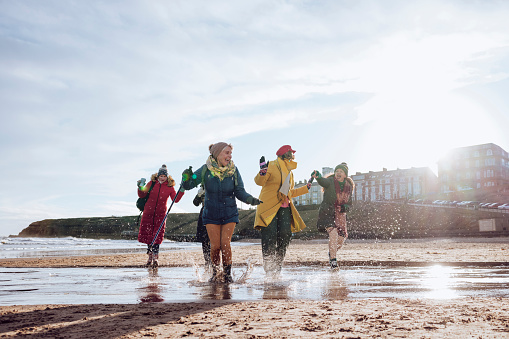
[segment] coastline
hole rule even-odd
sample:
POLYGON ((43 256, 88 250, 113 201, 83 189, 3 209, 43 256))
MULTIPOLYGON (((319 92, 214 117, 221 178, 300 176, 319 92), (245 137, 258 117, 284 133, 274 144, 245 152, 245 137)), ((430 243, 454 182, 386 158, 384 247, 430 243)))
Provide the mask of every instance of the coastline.
MULTIPOLYGON (((2 337, 60 337, 71 338, 96 337, 135 338, 148 337, 163 338, 198 337, 275 338, 299 337, 304 338, 369 338, 376 337, 427 338, 440 337, 461 338, 494 338, 509 337, 509 298, 471 297, 441 300, 385 298, 329 300, 307 300, 267 299, 256 301, 214 300, 184 303, 109 304, 0 306, 0 333, 2 337)), ((427 239, 387 241, 362 241, 348 240, 340 252, 340 260, 343 265, 364 261, 376 265, 391 263, 395 265, 470 264, 482 265, 486 264, 507 265, 509 254, 509 238, 457 238, 453 239, 427 239)), ((49 258, 0 259, 0 267, 127 267, 143 265, 147 255, 140 253, 49 258)), ((285 265, 327 265, 327 240, 292 240, 285 259, 285 265)), ((187 249, 161 253, 161 268, 201 264, 203 260, 201 249, 187 249)), ((260 266, 262 261, 260 244, 232 246, 234 265, 243 265, 248 262, 260 266)))
MULTIPOLYGON (((343 265, 358 265, 362 263, 366 265, 424 265, 436 263, 465 265, 472 264, 498 264, 503 265, 509 262, 509 236, 498 238, 455 238, 427 239, 371 240, 347 240, 338 253, 338 260, 343 265)), ((0 267, 137 267, 144 264, 146 260, 146 253, 124 253, 118 254, 57 257, 29 258, 10 258, 0 259, 0 267)), ((326 239, 312 240, 303 240, 295 239, 290 243, 285 260, 285 265, 327 265, 328 243, 326 239)), ((161 251, 159 263, 161 267, 171 267, 190 266, 203 263, 203 257, 201 248, 161 251)), ((244 245, 238 246, 232 245, 233 265, 246 265, 248 262, 253 265, 262 265, 261 244, 244 245)), ((252 243, 259 242, 259 239, 243 241, 252 243)))

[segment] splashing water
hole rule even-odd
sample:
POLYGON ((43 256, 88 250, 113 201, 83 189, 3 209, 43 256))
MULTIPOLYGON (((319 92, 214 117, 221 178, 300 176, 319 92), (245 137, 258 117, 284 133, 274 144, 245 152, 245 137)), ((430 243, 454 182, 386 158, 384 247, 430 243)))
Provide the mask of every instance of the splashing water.
MULTIPOLYGON (((191 281, 190 284, 196 283, 200 284, 205 282, 208 283, 212 275, 212 269, 210 266, 199 264, 193 260, 192 265, 196 279, 196 282, 191 281)), ((248 259, 246 263, 246 270, 240 269, 241 273, 239 278, 235 278, 237 277, 236 271, 238 273, 239 269, 237 268, 232 269, 233 283, 240 284, 245 284, 250 277, 252 273, 254 268, 254 264, 248 259)), ((224 280, 221 267, 219 276, 222 277, 214 282, 220 283, 224 283, 224 280)))
POLYGON ((241 284, 247 283, 246 282, 246 281, 251 275, 253 271, 254 265, 248 258, 246 265, 247 263, 247 267, 246 269, 242 274, 239 279, 236 280, 236 282, 234 278, 234 282, 241 284))

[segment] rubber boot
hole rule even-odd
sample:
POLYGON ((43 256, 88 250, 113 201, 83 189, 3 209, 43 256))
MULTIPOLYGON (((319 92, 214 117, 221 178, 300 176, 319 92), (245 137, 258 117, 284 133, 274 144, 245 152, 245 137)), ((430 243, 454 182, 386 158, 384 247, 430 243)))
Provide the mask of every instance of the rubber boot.
POLYGON ((218 282, 220 280, 220 276, 221 272, 218 265, 214 265, 213 263, 212 268, 212 275, 210 279, 209 278, 209 282, 218 282))
POLYGON ((150 267, 152 265, 153 257, 153 256, 152 252, 149 252, 148 255, 148 260, 145 266, 150 267))
POLYGON ((277 278, 280 272, 280 268, 273 257, 264 257, 263 265, 266 275, 271 278, 277 278))
POLYGON ((330 268, 334 270, 335 270, 339 268, 337 261, 337 259, 335 258, 331 259, 330 260, 330 268))
POLYGON ((229 265, 225 265, 223 266, 224 274, 224 281, 227 283, 232 283, 233 281, 233 279, 231 273, 232 266, 230 263, 229 265))
POLYGON ((153 261, 152 266, 153 268, 157 268, 158 266, 158 254, 153 254, 153 261))

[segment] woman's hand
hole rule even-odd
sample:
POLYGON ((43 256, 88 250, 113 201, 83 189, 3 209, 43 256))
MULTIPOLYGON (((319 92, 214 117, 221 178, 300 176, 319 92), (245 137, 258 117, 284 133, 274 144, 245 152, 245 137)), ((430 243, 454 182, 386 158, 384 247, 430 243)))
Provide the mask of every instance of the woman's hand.
POLYGON ((141 178, 141 179, 137 181, 137 184, 138 188, 142 188, 140 187, 145 186, 146 182, 146 179, 145 178, 141 178))
POLYGON ((246 200, 247 203, 251 205, 258 205, 264 202, 262 202, 262 201, 256 198, 252 197, 248 197, 246 200))
POLYGON ((260 160, 260 170, 259 172, 260 176, 265 176, 267 172, 268 165, 266 161, 264 156, 262 156, 260 160))
POLYGON ((189 168, 184 170, 182 173, 182 181, 185 182, 190 180, 193 176, 193 173, 191 165, 189 168))
POLYGON ((319 171, 315 170, 311 173, 311 177, 312 177, 316 179, 317 178, 321 178, 322 176, 319 171))

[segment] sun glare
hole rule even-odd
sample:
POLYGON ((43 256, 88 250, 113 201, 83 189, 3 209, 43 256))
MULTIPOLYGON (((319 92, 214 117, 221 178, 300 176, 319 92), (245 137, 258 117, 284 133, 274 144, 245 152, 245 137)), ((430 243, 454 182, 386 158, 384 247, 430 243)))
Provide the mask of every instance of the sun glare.
POLYGON ((452 272, 452 268, 438 265, 430 267, 426 273, 422 281, 422 287, 429 289, 428 297, 435 299, 451 299, 457 297, 457 293, 451 288, 453 285, 452 272))
MULTIPOLYGON (((360 117, 372 116, 368 121, 361 122, 362 136, 358 145, 353 145, 358 149, 356 153, 364 156, 368 156, 372 163, 391 168, 429 167, 436 173, 437 161, 454 148, 490 142, 494 142, 499 130, 496 121, 479 106, 467 98, 455 93, 435 93, 431 96, 425 95, 411 97, 399 98, 386 94, 382 94, 374 98, 360 108, 360 117)), ((369 170, 381 170, 375 167, 369 170)))

